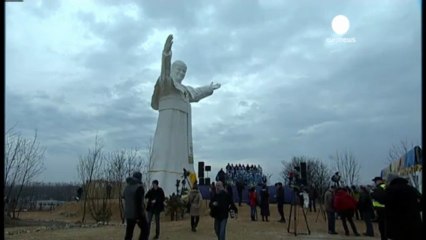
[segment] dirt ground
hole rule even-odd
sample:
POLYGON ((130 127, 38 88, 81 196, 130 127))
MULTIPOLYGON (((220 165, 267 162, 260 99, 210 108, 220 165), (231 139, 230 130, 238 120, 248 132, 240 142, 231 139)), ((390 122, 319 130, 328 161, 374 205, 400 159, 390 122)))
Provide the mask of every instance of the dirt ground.
MULTIPOLYGON (((65 240, 85 240, 100 239, 105 240, 114 239, 123 239, 125 232, 125 225, 121 224, 119 216, 118 205, 114 207, 113 216, 111 221, 108 225, 97 224, 91 219, 90 214, 86 215, 86 222, 83 226, 79 221, 81 220, 81 203, 74 202, 65 204, 52 211, 46 211, 24 212, 20 214, 20 221, 5 223, 5 239, 16 240, 44 240, 48 239, 65 240)), ((276 205, 271 203, 270 208, 271 214, 269 222, 262 222, 260 215, 260 211, 258 208, 259 220, 254 222, 249 218, 250 208, 244 203, 239 209, 239 214, 237 219, 228 219, 226 238, 231 240, 233 239, 237 240, 242 239, 246 240, 305 239, 379 239, 377 224, 374 224, 376 237, 366 237, 344 236, 342 224, 340 220, 336 220, 336 230, 340 235, 331 235, 327 234, 327 224, 321 213, 307 211, 306 215, 310 233, 308 234, 308 230, 300 207, 296 208, 297 212, 296 217, 296 228, 297 236, 294 235, 294 214, 291 218, 290 233, 288 233, 288 226, 290 205, 285 205, 285 216, 288 223, 281 223, 277 221, 279 219, 276 205)), ((203 239, 212 240, 217 239, 214 233, 213 226, 213 219, 208 215, 207 200, 203 206, 203 213, 201 217, 197 232, 192 232, 190 226, 190 219, 189 215, 185 215, 184 219, 176 221, 171 221, 169 216, 161 215, 161 228, 160 239, 180 240, 181 239, 203 239)), ((355 221, 359 233, 365 232, 365 226, 363 222, 355 220, 355 221)), ((140 230, 136 227, 133 239, 137 239, 140 230)), ((152 230, 153 232, 156 224, 152 224, 152 230)))

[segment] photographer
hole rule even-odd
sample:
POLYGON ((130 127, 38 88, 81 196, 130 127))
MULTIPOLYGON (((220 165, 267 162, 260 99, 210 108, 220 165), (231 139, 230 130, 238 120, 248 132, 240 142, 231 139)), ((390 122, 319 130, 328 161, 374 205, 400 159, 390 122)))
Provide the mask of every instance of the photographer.
POLYGON ((341 175, 340 177, 339 172, 337 172, 332 176, 331 180, 336 184, 336 187, 340 187, 340 183, 341 175))

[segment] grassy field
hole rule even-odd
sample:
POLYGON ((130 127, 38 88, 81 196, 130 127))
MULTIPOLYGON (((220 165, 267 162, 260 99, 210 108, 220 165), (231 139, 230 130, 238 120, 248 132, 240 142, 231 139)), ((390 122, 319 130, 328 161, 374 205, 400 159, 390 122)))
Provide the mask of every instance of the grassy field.
MULTIPOLYGON (((81 207, 80 203, 72 202, 59 207, 53 211, 38 211, 21 213, 20 218, 24 221, 30 221, 34 224, 40 222, 39 226, 12 226, 6 225, 5 229, 5 239, 16 240, 39 240, 53 239, 58 240, 84 240, 101 239, 105 240, 114 239, 124 239, 125 229, 125 225, 121 225, 117 207, 114 208, 112 221, 107 225, 102 225, 94 226, 95 222, 87 215, 86 227, 77 222, 81 219, 81 207)), ((336 225, 336 229, 339 235, 331 235, 327 234, 327 224, 322 215, 317 212, 307 212, 307 217, 308 223, 311 233, 310 235, 303 235, 308 232, 301 209, 297 208, 298 212, 297 217, 297 237, 292 233, 287 232, 290 205, 285 205, 285 215, 287 223, 279 223, 276 205, 271 204, 270 208, 271 214, 269 222, 262 222, 260 216, 260 210, 258 210, 260 220, 254 222, 250 220, 249 214, 250 210, 247 204, 239 207, 239 214, 237 219, 228 218, 227 233, 227 239, 261 240, 292 239, 379 239, 378 234, 377 226, 375 226, 376 238, 366 237, 344 236, 341 221, 337 220, 336 225)), ((170 217, 162 215, 161 230, 160 239, 169 239, 173 240, 190 239, 217 239, 214 233, 213 226, 213 219, 208 215, 207 202, 203 206, 201 219, 196 233, 192 232, 190 226, 190 219, 187 214, 184 219, 176 221, 170 221, 170 217)), ((363 222, 355 220, 359 233, 364 232, 365 226, 363 222)), ((140 230, 136 227, 133 239, 137 239, 140 230)), ((294 228, 293 219, 289 230, 293 232, 294 228)), ((153 224, 152 232, 156 226, 153 224)))

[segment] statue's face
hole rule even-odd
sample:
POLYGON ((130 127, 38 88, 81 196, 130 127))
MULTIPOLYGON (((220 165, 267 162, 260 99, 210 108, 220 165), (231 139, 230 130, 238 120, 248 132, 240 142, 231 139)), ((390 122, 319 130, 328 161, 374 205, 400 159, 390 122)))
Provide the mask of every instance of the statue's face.
POLYGON ((172 73, 171 73, 173 80, 178 82, 181 83, 184 78, 186 74, 187 67, 184 64, 176 63, 172 65, 172 73))

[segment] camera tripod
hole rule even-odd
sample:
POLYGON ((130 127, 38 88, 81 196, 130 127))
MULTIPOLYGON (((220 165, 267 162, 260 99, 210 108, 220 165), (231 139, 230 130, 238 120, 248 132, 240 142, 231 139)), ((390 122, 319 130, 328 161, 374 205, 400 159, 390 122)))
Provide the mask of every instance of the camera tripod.
POLYGON ((319 205, 319 209, 315 222, 317 222, 320 215, 322 215, 322 216, 326 222, 327 219, 326 216, 326 213, 322 206, 323 204, 320 203, 319 205))
MULTIPOLYGON (((297 200, 297 192, 295 188, 293 188, 293 197, 291 203, 289 215, 289 220, 287 230, 288 233, 294 233, 294 234, 296 237, 298 233, 297 230, 297 210, 299 203, 297 200), (290 228, 292 219, 291 218, 292 214, 294 215, 293 218, 294 223, 293 228, 293 232, 290 232, 290 228)), ((299 233, 301 234, 305 234, 310 235, 310 230, 307 219, 305 210, 303 209, 303 205, 301 208, 304 218, 308 232, 309 233, 299 233)))

